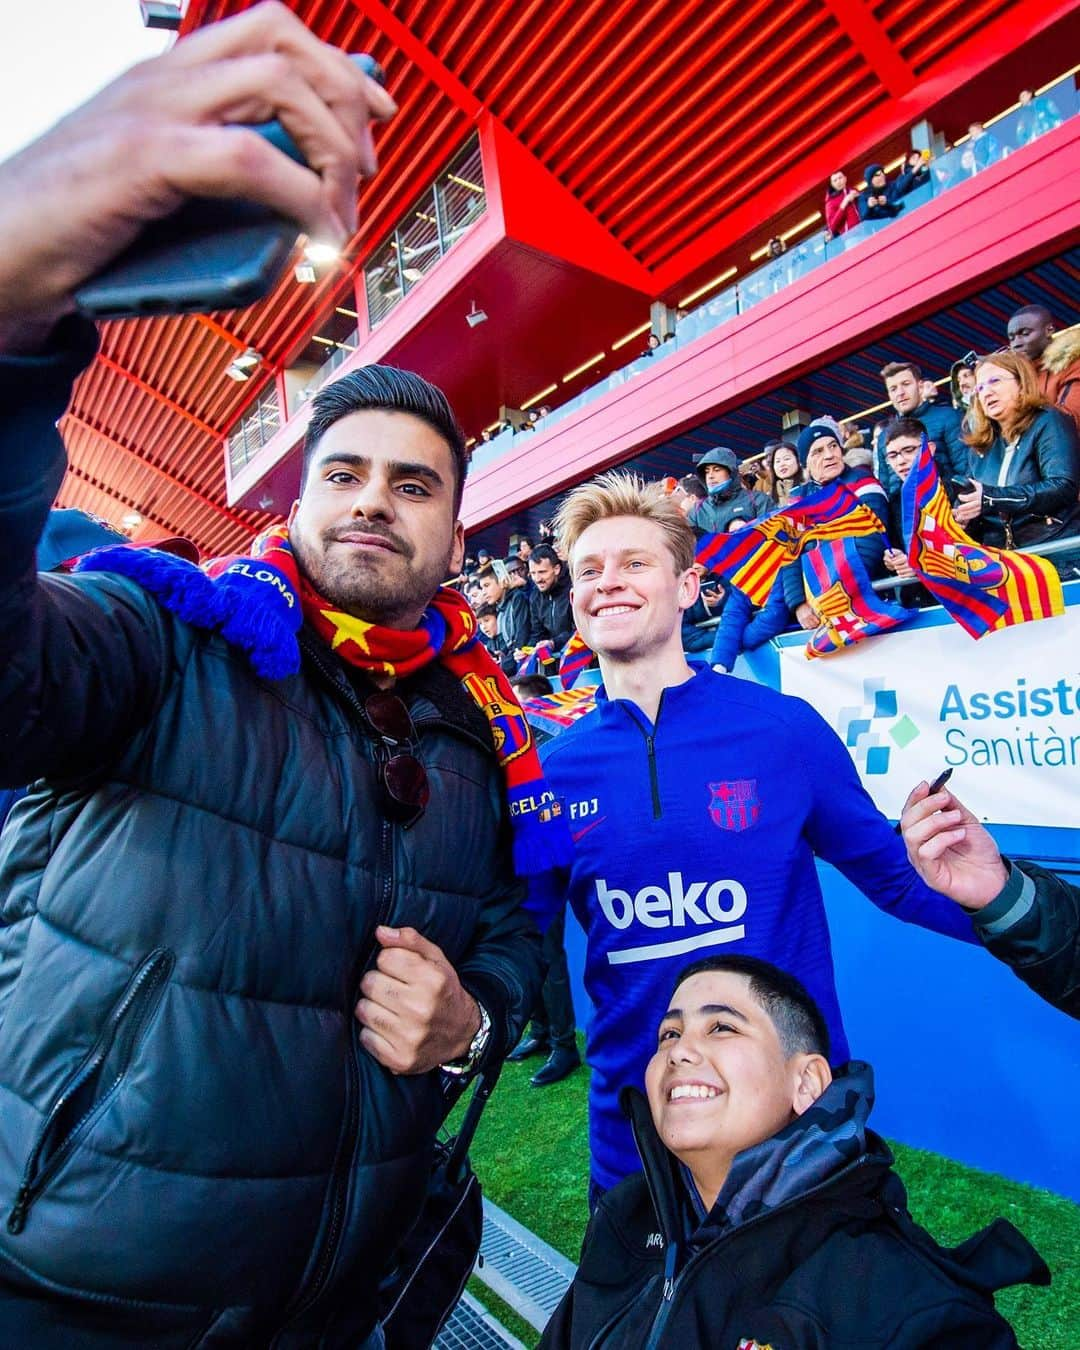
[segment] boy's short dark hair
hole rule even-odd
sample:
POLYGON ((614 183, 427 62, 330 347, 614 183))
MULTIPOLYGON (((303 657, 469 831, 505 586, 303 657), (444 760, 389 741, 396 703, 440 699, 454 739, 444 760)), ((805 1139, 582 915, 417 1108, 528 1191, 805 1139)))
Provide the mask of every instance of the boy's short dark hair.
POLYGON ((484 603, 476 611, 476 615, 477 619, 488 617, 493 617, 498 618, 498 607, 490 603, 484 603))
POLYGON ((522 698, 529 698, 546 696, 552 694, 553 688, 550 678, 540 674, 532 674, 513 677, 510 682, 516 693, 522 698))
POLYGON ((927 434, 924 424, 917 418, 898 418, 887 425, 884 435, 884 444, 888 445, 892 441, 902 436, 920 439, 927 434))
POLYGON ((318 392, 312 402, 312 413, 304 439, 301 483, 302 492, 312 456, 325 432, 340 419, 352 413, 367 410, 387 410, 407 413, 425 422, 445 440, 451 451, 455 472, 454 495, 454 513, 456 517, 460 509, 468 460, 464 435, 443 392, 416 373, 387 365, 368 365, 340 378, 318 392))
POLYGON ((730 955, 706 958, 690 964, 679 973, 674 983, 672 994, 690 977, 705 972, 724 972, 746 976, 749 981, 751 995, 768 1014, 777 1031, 782 1051, 786 1059, 797 1053, 819 1054, 828 1059, 830 1048, 829 1032, 821 1010, 799 980, 773 964, 755 957, 730 955))

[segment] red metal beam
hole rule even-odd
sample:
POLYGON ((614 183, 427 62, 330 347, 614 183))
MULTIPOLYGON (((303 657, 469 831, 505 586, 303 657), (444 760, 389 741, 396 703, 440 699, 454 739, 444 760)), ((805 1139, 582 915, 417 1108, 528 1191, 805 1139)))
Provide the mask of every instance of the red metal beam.
POLYGON ((220 440, 224 438, 224 432, 213 427, 193 413, 105 354, 100 352, 96 358, 102 365, 129 381, 147 395, 189 422, 210 437, 220 440))
POLYGON ((661 361, 654 369, 604 395, 478 473, 467 482, 462 519, 474 529, 565 489, 569 485, 668 440, 871 343, 1072 244, 1080 237, 1080 179, 1070 170, 1080 152, 1080 119, 1073 119, 879 234, 822 266, 797 283, 661 361))
POLYGON ((473 92, 380 0, 352 0, 358 10, 390 39, 393 44, 438 88, 471 118, 478 118, 484 106, 473 92))
POLYGON ((908 93, 917 83, 915 73, 894 45, 886 32, 862 0, 824 0, 824 5, 829 9, 865 59, 867 64, 894 98, 899 98, 908 93))
MULTIPOLYGON (((79 415, 68 411, 60 422, 69 421, 81 427, 102 440, 113 450, 136 461, 139 466, 162 478, 175 488, 195 498, 203 505, 254 536, 259 529, 246 521, 235 511, 189 484, 168 470, 147 460, 136 450, 124 444, 79 415)), ((121 499, 112 487, 102 489, 121 499)))
MULTIPOLYGON (((795 201, 820 186, 822 197, 827 176, 838 166, 856 160, 890 135, 911 124, 961 84, 1074 11, 1077 0, 1053 0, 1042 5, 1012 6, 999 18, 976 30, 947 60, 935 65, 933 77, 920 83, 901 99, 888 101, 866 113, 840 135, 814 144, 796 165, 770 182, 770 197, 777 202, 795 201)), ((761 229, 761 202, 756 196, 731 212, 713 226, 705 230, 656 269, 658 292, 670 294, 708 267, 733 244, 761 229)))

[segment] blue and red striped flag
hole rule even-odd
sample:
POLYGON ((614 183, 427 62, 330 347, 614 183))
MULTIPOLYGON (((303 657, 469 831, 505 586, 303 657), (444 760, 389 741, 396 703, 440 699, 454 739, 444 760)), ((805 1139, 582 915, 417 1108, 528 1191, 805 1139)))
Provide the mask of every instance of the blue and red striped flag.
POLYGON ((524 653, 523 659, 518 663, 517 677, 540 673, 540 667, 555 660, 554 646, 550 640, 545 640, 532 647, 526 647, 521 649, 524 653))
POLYGON ((720 574, 741 591, 756 605, 763 605, 781 568, 798 558, 811 540, 825 541, 845 537, 856 537, 883 532, 884 527, 875 513, 858 498, 868 484, 881 493, 877 480, 868 478, 851 483, 826 486, 785 508, 755 522, 736 533, 706 534, 698 542, 695 559, 709 570, 720 574))
POLYGON ((558 672, 560 680, 565 688, 572 688, 583 671, 590 665, 594 654, 575 629, 561 654, 558 672))
POLYGON ((963 628, 976 639, 991 630, 1064 613, 1064 598, 1059 575, 1049 560, 1016 551, 1005 551, 976 543, 956 521, 925 437, 922 450, 902 489, 903 526, 910 564, 924 585, 963 628))
POLYGON ((901 625, 914 617, 914 612, 882 598, 873 589, 870 577, 853 537, 848 536, 821 541, 819 546, 803 555, 802 564, 808 602, 821 621, 808 642, 806 652, 808 658, 827 656, 853 644, 901 625))

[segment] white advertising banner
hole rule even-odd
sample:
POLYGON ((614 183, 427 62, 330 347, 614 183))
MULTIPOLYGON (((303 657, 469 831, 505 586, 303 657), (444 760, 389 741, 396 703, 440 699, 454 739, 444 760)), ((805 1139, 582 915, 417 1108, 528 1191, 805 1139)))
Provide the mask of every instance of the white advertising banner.
POLYGON ((910 788, 921 779, 932 781, 946 766, 954 769, 950 786, 978 817, 993 823, 1075 828, 1080 819, 1080 608, 1074 606, 1057 618, 1015 626, 974 640, 954 622, 895 631, 823 659, 807 660, 803 641, 779 648, 780 688, 811 703, 843 739, 873 800, 887 816, 898 817, 910 788))

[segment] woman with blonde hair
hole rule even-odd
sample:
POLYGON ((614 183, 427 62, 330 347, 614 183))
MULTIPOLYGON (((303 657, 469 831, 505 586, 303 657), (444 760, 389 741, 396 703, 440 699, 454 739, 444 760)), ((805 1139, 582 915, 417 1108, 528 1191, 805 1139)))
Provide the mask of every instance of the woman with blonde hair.
POLYGON ((1005 351, 983 358, 976 368, 976 385, 969 416, 970 428, 962 437, 970 448, 969 487, 960 486, 954 515, 960 524, 973 527, 981 541, 1000 548, 1024 547, 1065 534, 1075 533, 1080 527, 1080 444, 1072 420, 1048 404, 1039 392, 1036 372, 1031 362, 1016 352, 1005 351))

